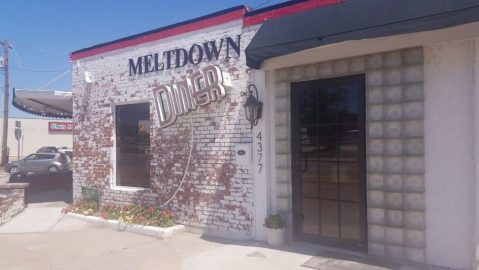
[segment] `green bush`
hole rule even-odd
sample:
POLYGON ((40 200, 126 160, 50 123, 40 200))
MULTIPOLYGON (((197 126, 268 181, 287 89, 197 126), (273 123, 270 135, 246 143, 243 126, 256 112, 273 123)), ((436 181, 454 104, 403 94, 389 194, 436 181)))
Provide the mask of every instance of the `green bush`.
POLYGON ((129 224, 136 224, 148 226, 170 227, 176 224, 176 218, 174 214, 170 209, 162 210, 158 208, 141 206, 142 205, 127 205, 123 206, 111 205, 103 205, 100 209, 86 208, 97 204, 93 201, 82 201, 65 208, 63 212, 71 212, 86 215, 94 215, 99 216, 105 219, 116 220, 129 224))
POLYGON ((265 218, 265 221, 264 226, 268 228, 275 229, 280 229, 284 228, 285 225, 282 218, 280 214, 273 214, 265 218))
POLYGON ((61 211, 64 213, 71 212, 80 214, 88 216, 94 215, 98 211, 98 207, 96 201, 83 200, 81 201, 76 203, 68 206, 61 211))

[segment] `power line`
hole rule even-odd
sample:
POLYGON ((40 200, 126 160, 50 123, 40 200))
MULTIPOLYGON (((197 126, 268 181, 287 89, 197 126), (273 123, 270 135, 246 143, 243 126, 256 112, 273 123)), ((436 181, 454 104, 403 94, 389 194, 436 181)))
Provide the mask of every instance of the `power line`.
POLYGON ((56 55, 62 54, 63 56, 63 53, 61 53, 45 49, 32 45, 27 43, 14 41, 15 42, 9 41, 14 44, 16 45, 14 46, 28 48, 37 50, 42 53, 47 54, 58 54, 56 55))
POLYGON ((29 48, 38 50, 42 52, 44 52, 47 50, 31 45, 30 45, 26 43, 14 41, 10 41, 11 43, 17 45, 15 46, 29 48))
MULTIPOLYGON (((11 46, 10 45, 10 50, 15 61, 19 67, 19 68, 10 67, 12 69, 20 71, 29 72, 48 73, 57 73, 66 71, 64 70, 39 70, 29 69, 23 68, 23 62, 20 56, 15 49, 11 46)), ((31 48, 39 50, 41 52, 46 52, 47 50, 42 49, 38 47, 36 47, 22 43, 15 42, 13 43, 18 44, 15 46, 31 48)))
POLYGON ((63 73, 46 83, 36 90, 40 90, 61 78, 62 77, 72 71, 70 70, 72 69, 69 69, 67 70, 63 73))
POLYGON ((13 47, 10 47, 10 51, 12 52, 12 55, 15 61, 19 67, 20 68, 22 68, 22 61, 20 57, 14 49, 13 47))
POLYGON ((261 3, 255 7, 254 6, 253 10, 257 9, 262 6, 263 6, 268 3, 272 1, 273 0, 269 0, 267 1, 266 1, 262 3, 261 3))
POLYGON ((20 68, 10 68, 12 69, 26 72, 30 72, 47 73, 57 73, 64 72, 67 70, 36 70, 20 68))
POLYGON ((279 0, 270 0, 263 2, 253 8, 253 10, 255 10, 271 2, 276 2, 279 0))

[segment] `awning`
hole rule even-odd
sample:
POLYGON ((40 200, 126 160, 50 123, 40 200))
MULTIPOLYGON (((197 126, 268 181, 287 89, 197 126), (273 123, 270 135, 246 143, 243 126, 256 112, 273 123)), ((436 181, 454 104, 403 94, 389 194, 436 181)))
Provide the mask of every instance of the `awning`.
POLYGON ((266 21, 257 32, 245 51, 248 66, 255 69, 259 69, 262 62, 267 59, 329 44, 350 40, 357 40, 439 29, 479 21, 479 0, 347 0, 341 3, 276 18, 266 21))
POLYGON ((46 117, 63 118, 72 118, 72 92, 45 90, 35 90, 17 89, 13 88, 13 96, 12 105, 22 111, 32 114, 46 117))

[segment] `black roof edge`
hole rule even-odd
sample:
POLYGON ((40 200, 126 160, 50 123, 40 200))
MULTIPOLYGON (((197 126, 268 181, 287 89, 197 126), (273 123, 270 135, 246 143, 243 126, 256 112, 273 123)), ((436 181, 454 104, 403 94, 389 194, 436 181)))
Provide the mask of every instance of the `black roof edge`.
MULTIPOLYGON (((180 26, 210 18, 237 10, 244 9, 247 13, 250 8, 244 5, 239 5, 234 7, 226 9, 195 18, 177 23, 176 23, 155 29, 144 32, 137 34, 132 35, 122 38, 107 42, 98 44, 93 46, 77 50, 70 53, 71 55, 98 48, 102 47, 116 43, 133 39, 143 36, 163 31, 174 28, 180 26)), ((300 1, 306 1, 302 0, 300 1)))
POLYGON ((280 3, 262 8, 250 11, 245 14, 245 17, 251 16, 262 13, 268 11, 284 7, 308 1, 309 0, 291 0, 293 1, 288 1, 280 3))
POLYGON ((21 111, 35 115, 44 117, 49 118, 68 119, 72 119, 72 114, 58 115, 60 114, 48 113, 42 114, 32 110, 25 108, 21 105, 16 102, 15 99, 15 88, 13 88, 13 92, 12 105, 16 108, 21 111))

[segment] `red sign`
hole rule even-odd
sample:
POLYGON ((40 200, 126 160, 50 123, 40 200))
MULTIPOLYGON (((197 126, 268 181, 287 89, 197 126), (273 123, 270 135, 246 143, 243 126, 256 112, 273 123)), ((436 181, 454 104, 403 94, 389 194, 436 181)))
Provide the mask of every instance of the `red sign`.
POLYGON ((49 122, 48 124, 48 128, 49 132, 72 132, 73 130, 73 123, 71 122, 49 122))

